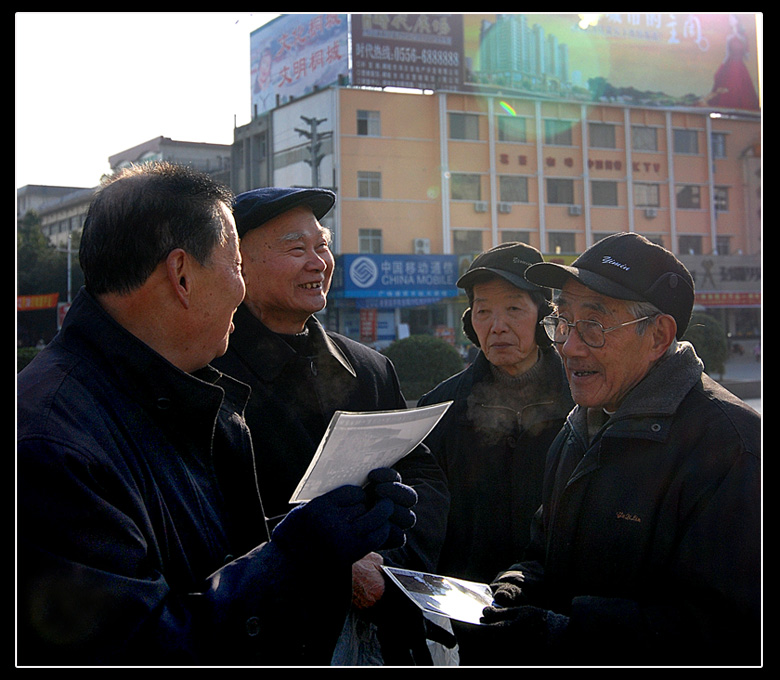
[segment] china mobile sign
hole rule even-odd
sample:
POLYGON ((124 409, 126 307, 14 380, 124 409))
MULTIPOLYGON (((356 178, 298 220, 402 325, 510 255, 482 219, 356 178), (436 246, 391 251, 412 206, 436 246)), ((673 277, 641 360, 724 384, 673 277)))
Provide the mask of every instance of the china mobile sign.
POLYGON ((341 257, 337 270, 340 274, 339 279, 334 287, 334 294, 339 297, 352 298, 374 298, 404 300, 421 299, 421 304, 432 298, 445 298, 459 295, 456 283, 458 276, 457 256, 444 255, 364 255, 346 254, 341 257))

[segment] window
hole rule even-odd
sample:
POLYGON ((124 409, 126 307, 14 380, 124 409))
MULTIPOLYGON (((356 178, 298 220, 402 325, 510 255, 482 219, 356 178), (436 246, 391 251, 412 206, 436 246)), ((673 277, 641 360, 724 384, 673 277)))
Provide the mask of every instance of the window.
POLYGON ((453 232, 453 252, 457 255, 477 253, 482 251, 482 235, 481 231, 473 230, 455 229, 453 232))
POLYGON ((609 181, 592 181, 591 186, 592 204, 598 206, 618 206, 618 201, 617 182, 609 181))
POLYGON ((568 121, 557 120, 553 119, 545 119, 544 124, 545 144, 572 146, 572 123, 568 121))
POLYGON ((717 254, 722 255, 727 255, 731 254, 730 241, 731 243, 731 236, 719 235, 716 237, 717 249, 717 254))
POLYGON ((718 212, 727 212, 729 209, 729 194, 728 187, 721 187, 714 187, 714 209, 718 212))
POLYGON ((682 209, 699 209, 701 206, 701 189, 699 186, 691 185, 681 185, 676 187, 676 207, 682 209))
POLYGON ((686 154, 698 154, 698 132, 694 130, 675 129, 673 132, 673 144, 675 153, 686 154))
POLYGON ((547 197, 547 204, 574 204, 574 191, 573 180, 563 179, 546 179, 547 197))
POLYGON ((475 114, 455 113, 449 113, 450 138, 458 140, 479 140, 479 116, 475 114))
POLYGON ((466 200, 477 201, 481 200, 481 180, 480 175, 474 174, 465 174, 455 173, 451 175, 450 185, 451 187, 451 198, 454 200, 466 200))
POLYGON ((680 235, 678 240, 679 244, 679 250, 680 254, 686 254, 695 255, 702 254, 702 237, 695 235, 680 235))
POLYGON ((501 202, 512 203, 528 203, 528 183, 526 177, 507 175, 499 176, 499 193, 501 202))
POLYGON ((656 184, 649 184, 637 183, 633 185, 633 201, 635 206, 640 207, 660 207, 660 185, 656 184))
POLYGON ((381 198, 381 172, 359 171, 357 179, 358 183, 358 198, 381 198))
POLYGON ((526 129, 526 120, 522 118, 506 116, 498 116, 498 137, 499 141, 508 142, 527 142, 526 129))
POLYGON ((358 251, 362 254, 382 254, 382 229, 358 229, 358 251))
POLYGON ((379 111, 359 110, 357 112, 357 134, 363 136, 381 136, 380 113, 379 111))
POLYGON ((658 151, 657 140, 657 129, 652 127, 632 126, 631 130, 632 138, 632 149, 638 151, 658 151))
POLYGON ((526 232, 514 230, 502 230, 500 233, 501 243, 514 242, 518 242, 528 244, 530 244, 530 234, 526 232))
POLYGON ((559 232, 552 232, 548 234, 548 243, 550 252, 555 254, 568 253, 575 253, 575 233, 559 232))
POLYGON ((727 158, 726 149, 726 134, 722 133, 712 133, 711 137, 712 153, 714 158, 727 158))
POLYGON ((610 124, 596 123, 589 123, 588 129, 589 137, 589 146, 596 148, 608 148, 612 149, 616 148, 615 126, 610 124))

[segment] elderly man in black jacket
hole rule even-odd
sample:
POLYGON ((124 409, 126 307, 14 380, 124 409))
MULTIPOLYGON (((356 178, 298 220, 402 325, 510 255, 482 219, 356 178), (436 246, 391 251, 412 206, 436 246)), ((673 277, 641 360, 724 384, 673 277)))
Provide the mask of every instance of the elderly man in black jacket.
MULTIPOLYGON (((235 328, 228 351, 214 366, 253 387, 245 415, 255 442, 256 458, 266 512, 276 522, 292 509, 289 500, 317 448, 334 411, 380 411, 406 408, 393 364, 381 354, 342 335, 325 330, 314 315, 325 307, 335 262, 330 249, 330 233, 318 222, 335 204, 335 193, 320 188, 298 189, 270 187, 246 192, 235 197, 234 214, 240 239, 247 295, 235 316, 235 328)), ((417 492, 416 525, 406 533, 405 544, 370 554, 354 565, 355 606, 371 613, 377 621, 394 593, 387 593, 380 565, 388 563, 429 572, 435 567, 444 533, 449 496, 440 468, 425 447, 419 447, 395 466, 400 478, 417 492)), ((389 639, 385 637, 381 656, 384 663, 422 660, 394 656, 389 639)), ((409 620, 398 626, 380 625, 380 636, 409 630, 409 620)), ((353 663, 370 663, 363 656, 352 659, 353 663)))
POLYGON ((327 664, 350 604, 351 564, 412 522, 413 490, 396 483, 341 487, 297 508, 269 534, 258 489, 250 437, 242 412, 250 389, 207 365, 226 350, 235 310, 244 296, 237 235, 231 211, 232 193, 209 178, 179 165, 151 164, 120 172, 102 187, 90 207, 81 242, 80 258, 86 279, 58 335, 18 376, 18 661, 20 665, 274 665, 327 664))
POLYGON ((507 571, 494 587, 496 606, 484 610, 483 638, 493 644, 485 663, 571 665, 756 665, 760 663, 761 559, 760 477, 760 416, 706 375, 693 347, 683 340, 695 298, 692 275, 672 253, 634 233, 619 233, 599 241, 568 266, 551 263, 534 264, 526 272, 527 280, 559 290, 556 313, 542 322, 562 357, 576 406, 549 452, 541 512, 532 544, 524 561, 507 571))

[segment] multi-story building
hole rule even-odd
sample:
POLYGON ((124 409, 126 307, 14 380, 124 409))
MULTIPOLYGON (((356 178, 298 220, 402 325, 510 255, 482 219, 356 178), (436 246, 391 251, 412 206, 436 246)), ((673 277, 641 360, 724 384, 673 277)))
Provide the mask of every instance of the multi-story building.
POLYGON ((349 287, 347 266, 358 254, 372 257, 379 267, 412 270, 399 256, 416 256, 419 263, 440 267, 450 258, 456 262, 455 278, 475 253, 506 241, 524 241, 540 249, 547 257, 569 260, 601 238, 616 231, 635 231, 677 253, 698 279, 699 304, 720 315, 734 336, 751 335, 759 324, 761 227, 760 202, 760 119, 752 114, 717 116, 704 109, 664 109, 461 93, 412 94, 335 86, 295 100, 236 130, 235 154, 252 148, 252 168, 264 168, 260 184, 312 185, 314 164, 321 184, 337 190, 339 201, 326 221, 334 233, 334 249, 343 268, 330 300, 328 322, 357 337, 368 309, 377 309, 379 343, 395 338, 400 324, 408 324, 415 333, 438 328, 457 334, 464 299, 448 284, 428 295, 409 278, 394 277, 394 291, 384 294, 375 287, 349 287), (317 121, 318 159, 313 164, 311 135, 305 121, 317 121))

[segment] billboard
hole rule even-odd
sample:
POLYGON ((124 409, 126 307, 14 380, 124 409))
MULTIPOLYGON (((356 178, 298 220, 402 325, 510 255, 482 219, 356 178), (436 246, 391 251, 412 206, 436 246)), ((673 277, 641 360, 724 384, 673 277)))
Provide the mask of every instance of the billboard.
POLYGON ((725 108, 759 111, 756 14, 662 13, 526 14, 464 14, 464 36, 465 84, 487 91, 497 90, 537 96, 644 106, 725 108))
POLYGON ((349 71, 348 34, 347 14, 292 14, 281 16, 250 34, 251 84, 251 97, 253 117, 303 95, 336 82, 340 76, 346 77, 349 71))
POLYGON ((352 14, 352 84, 360 86, 414 88, 412 89, 456 90, 461 87, 463 80, 463 15, 457 14, 352 14))

